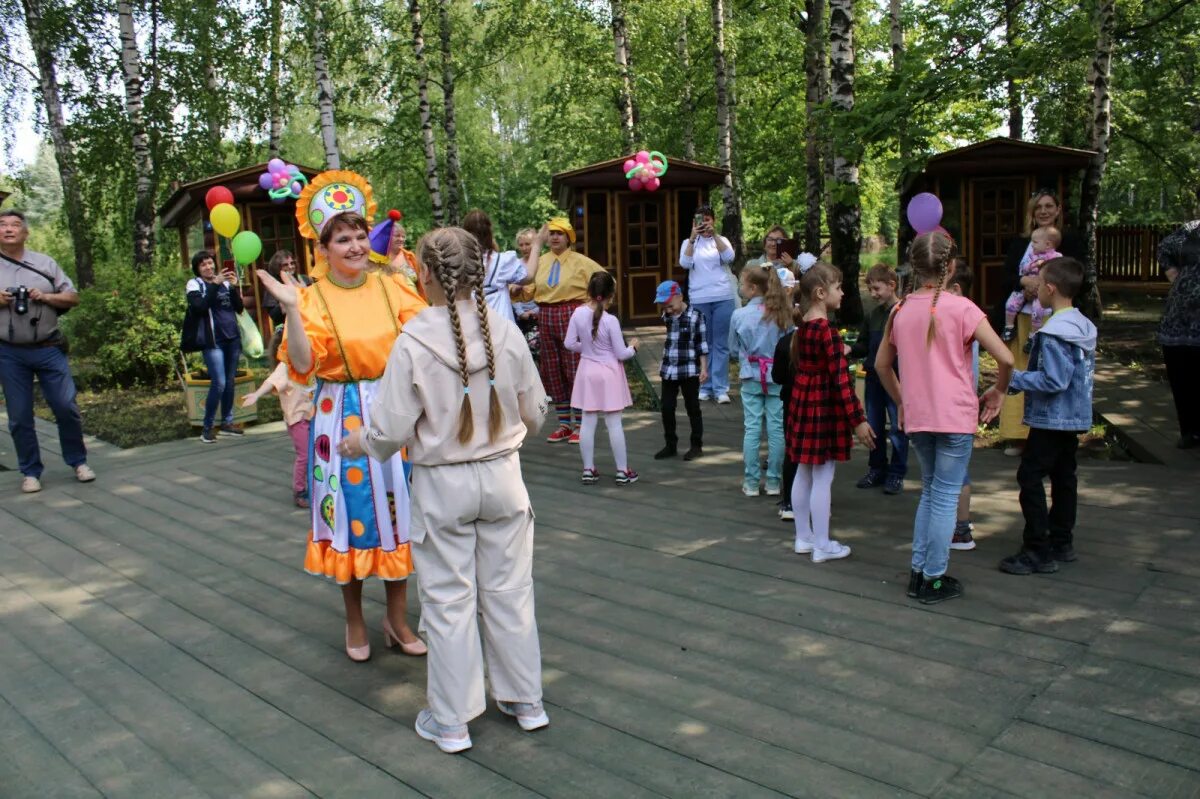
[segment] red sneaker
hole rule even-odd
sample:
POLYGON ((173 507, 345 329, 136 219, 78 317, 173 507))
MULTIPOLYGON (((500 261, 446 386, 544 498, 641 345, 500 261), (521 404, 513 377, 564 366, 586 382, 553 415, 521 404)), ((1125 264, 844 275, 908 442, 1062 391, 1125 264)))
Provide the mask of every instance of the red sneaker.
MULTIPOLYGON (((551 443, 559 443, 567 441, 572 438, 572 430, 570 426, 565 425, 561 425, 547 437, 547 441, 551 443)), ((576 436, 576 444, 577 442, 577 434, 576 436)))
POLYGON ((575 427, 571 432, 569 439, 569 443, 577 445, 580 443, 580 435, 579 428, 575 427))

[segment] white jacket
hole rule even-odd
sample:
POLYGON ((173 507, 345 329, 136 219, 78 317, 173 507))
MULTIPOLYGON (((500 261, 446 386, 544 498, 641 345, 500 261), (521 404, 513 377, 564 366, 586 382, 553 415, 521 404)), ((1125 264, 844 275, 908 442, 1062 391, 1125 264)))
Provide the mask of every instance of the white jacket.
POLYGON ((460 301, 457 305, 466 351, 474 426, 473 436, 465 444, 458 441, 460 408, 464 394, 448 308, 433 305, 405 324, 391 351, 381 383, 370 406, 370 426, 364 443, 369 454, 381 462, 406 445, 410 463, 429 466, 487 460, 518 450, 528 432, 537 432, 545 417, 549 402, 523 335, 515 325, 488 308, 496 375, 495 380, 502 420, 496 440, 488 441, 489 378, 481 328, 474 301, 460 301))

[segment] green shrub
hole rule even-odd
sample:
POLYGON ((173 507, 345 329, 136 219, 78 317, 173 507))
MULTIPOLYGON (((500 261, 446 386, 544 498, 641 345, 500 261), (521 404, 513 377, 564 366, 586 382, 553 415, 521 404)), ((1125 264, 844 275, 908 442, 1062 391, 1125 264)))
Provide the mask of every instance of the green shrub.
POLYGON ((171 379, 177 358, 182 324, 186 303, 184 288, 188 275, 176 267, 160 268, 150 272, 135 273, 129 267, 97 266, 97 284, 81 292, 81 304, 64 318, 64 325, 70 337, 73 355, 88 363, 83 382, 95 388, 105 387, 159 386, 171 379))

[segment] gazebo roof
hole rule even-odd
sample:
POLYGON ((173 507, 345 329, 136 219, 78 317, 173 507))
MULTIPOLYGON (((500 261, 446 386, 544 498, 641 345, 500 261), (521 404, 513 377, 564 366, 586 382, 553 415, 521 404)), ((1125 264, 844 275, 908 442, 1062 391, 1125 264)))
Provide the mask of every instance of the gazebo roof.
POLYGON ((1007 137, 996 137, 938 154, 928 160, 924 170, 926 174, 994 172, 998 170, 1011 171, 1017 168, 1021 170, 1049 168, 1085 168, 1095 153, 1091 151, 1029 142, 1007 137))
MULTIPOLYGON (((208 190, 216 186, 223 185, 233 193, 236 202, 266 201, 266 196, 258 183, 258 176, 267 171, 266 162, 179 185, 168 200, 157 211, 164 228, 183 226, 193 210, 204 203, 204 197, 208 190)), ((318 174, 321 170, 297 164, 301 172, 309 179, 318 174)))
MULTIPOLYGON (((627 181, 621 168, 625 160, 632 156, 623 156, 613 159, 558 173, 552 176, 551 194, 560 199, 560 204, 565 204, 565 188, 584 188, 618 190, 627 188, 627 181)), ((668 171, 663 179, 664 188, 673 186, 708 187, 721 183, 730 170, 668 156, 668 171)))

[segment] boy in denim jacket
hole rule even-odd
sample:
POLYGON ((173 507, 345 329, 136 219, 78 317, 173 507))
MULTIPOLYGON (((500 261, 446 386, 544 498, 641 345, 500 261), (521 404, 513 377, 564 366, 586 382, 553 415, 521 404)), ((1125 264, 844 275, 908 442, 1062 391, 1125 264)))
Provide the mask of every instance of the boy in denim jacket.
POLYGON ((1025 521, 1022 551, 1001 561, 1000 570, 1012 574, 1051 573, 1058 570, 1058 562, 1071 562, 1077 558, 1072 544, 1077 504, 1076 454, 1079 432, 1088 430, 1092 423, 1092 399, 1097 328, 1071 304, 1083 281, 1083 266, 1076 260, 1065 256, 1045 262, 1039 275, 1038 298, 1041 305, 1054 311, 1034 337, 1027 370, 1014 370, 1009 392, 1025 391, 1024 424, 1031 428, 1017 474, 1020 503, 1025 521), (1053 502, 1048 511, 1043 479, 1050 478, 1053 502))

